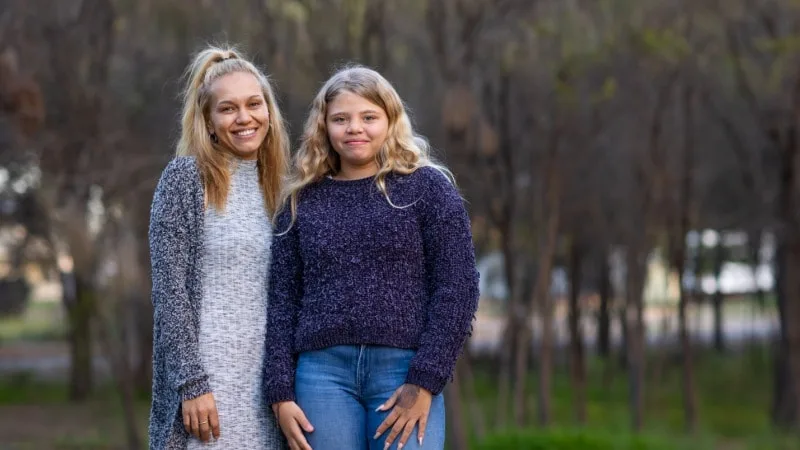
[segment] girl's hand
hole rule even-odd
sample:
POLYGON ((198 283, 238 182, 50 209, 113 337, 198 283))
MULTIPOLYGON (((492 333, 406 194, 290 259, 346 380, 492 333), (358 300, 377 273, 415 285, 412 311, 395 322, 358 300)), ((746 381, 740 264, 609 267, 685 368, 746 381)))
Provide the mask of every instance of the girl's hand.
POLYGON ((380 411, 393 410, 377 429, 374 439, 376 439, 391 427, 391 431, 386 439, 384 449, 388 449, 400 434, 398 449, 402 449, 412 433, 414 426, 418 424, 418 433, 417 438, 421 447, 432 401, 432 393, 425 389, 413 384, 402 384, 387 401, 376 410, 380 411))
POLYGON ((192 399, 182 402, 182 413, 184 426, 187 432, 204 442, 208 442, 211 436, 218 440, 220 433, 220 425, 215 401, 212 393, 208 393, 192 399))
POLYGON ((293 401, 286 401, 271 405, 282 431, 286 437, 291 450, 312 450, 305 437, 303 431, 311 433, 314 429, 299 406, 293 401))

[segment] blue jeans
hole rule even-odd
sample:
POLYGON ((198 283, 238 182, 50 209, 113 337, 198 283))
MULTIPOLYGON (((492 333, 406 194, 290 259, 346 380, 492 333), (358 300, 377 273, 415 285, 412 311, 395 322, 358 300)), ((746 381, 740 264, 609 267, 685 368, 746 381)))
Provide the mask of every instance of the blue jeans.
MULTIPOLYGON (((299 355, 295 380, 296 400, 315 429, 305 435, 313 450, 383 450, 386 436, 390 433, 391 428, 377 439, 373 439, 375 432, 390 411, 374 411, 383 403, 404 383, 411 359, 416 354, 414 350, 362 345, 342 345, 315 351, 304 352, 299 355)), ((403 449, 440 450, 444 448, 445 434, 445 411, 443 395, 433 396, 422 447, 418 443, 416 426, 403 449)), ((397 436, 391 448, 396 450, 400 435, 397 436)))

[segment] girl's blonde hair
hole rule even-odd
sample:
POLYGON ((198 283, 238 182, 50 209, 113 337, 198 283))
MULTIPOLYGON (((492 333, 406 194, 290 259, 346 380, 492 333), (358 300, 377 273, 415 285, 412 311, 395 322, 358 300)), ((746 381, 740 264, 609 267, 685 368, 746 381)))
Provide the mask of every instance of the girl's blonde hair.
POLYGON ((290 178, 283 191, 281 202, 283 208, 288 200, 291 211, 292 223, 296 220, 298 195, 303 188, 329 175, 336 175, 340 170, 340 158, 332 147, 327 133, 326 118, 329 104, 342 92, 351 92, 381 107, 387 115, 388 121, 387 139, 376 156, 379 169, 375 177, 375 183, 387 200, 393 206, 386 187, 386 176, 391 173, 409 174, 421 167, 430 166, 442 172, 450 181, 454 182, 453 174, 446 168, 432 159, 428 141, 423 137, 415 134, 402 100, 392 85, 376 71, 360 65, 353 65, 338 71, 324 84, 313 101, 304 129, 300 147, 294 159, 290 178))
POLYGON ((207 124, 210 119, 211 96, 210 88, 214 81, 225 75, 241 72, 253 75, 260 84, 267 105, 269 116, 269 127, 263 145, 258 149, 257 160, 259 179, 268 215, 273 216, 281 204, 280 186, 288 171, 289 145, 287 130, 267 76, 233 47, 209 46, 197 53, 186 72, 187 81, 183 95, 183 107, 180 139, 177 145, 177 156, 194 156, 205 191, 206 202, 219 210, 224 209, 230 185, 229 162, 232 156, 213 142, 207 124))

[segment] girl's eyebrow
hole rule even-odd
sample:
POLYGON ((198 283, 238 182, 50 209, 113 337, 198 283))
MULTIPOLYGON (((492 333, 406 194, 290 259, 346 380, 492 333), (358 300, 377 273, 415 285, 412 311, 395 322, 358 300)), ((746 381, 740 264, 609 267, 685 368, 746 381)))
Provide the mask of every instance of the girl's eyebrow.
MULTIPOLYGON (((359 114, 378 114, 380 113, 376 110, 368 109, 370 110, 365 110, 360 112, 359 114)), ((339 115, 345 115, 348 113, 344 111, 337 111, 329 114, 331 117, 339 115)))

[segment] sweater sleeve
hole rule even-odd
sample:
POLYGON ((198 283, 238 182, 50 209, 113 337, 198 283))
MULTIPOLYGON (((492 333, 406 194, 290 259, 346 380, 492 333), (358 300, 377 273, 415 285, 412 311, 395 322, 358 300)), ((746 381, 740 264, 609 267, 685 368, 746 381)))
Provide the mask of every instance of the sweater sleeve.
POLYGON ((291 214, 287 206, 277 217, 272 246, 269 285, 266 340, 265 387, 265 403, 270 405, 284 401, 294 401, 294 381, 295 359, 293 345, 298 311, 303 292, 302 281, 302 261, 300 249, 297 223, 291 225, 291 214))
POLYGON ((198 185, 190 179, 191 173, 184 160, 173 160, 164 171, 158 183, 151 208, 149 239, 152 273, 152 299, 154 310, 154 345, 165 361, 168 381, 171 387, 178 392, 182 400, 192 399, 211 391, 208 380, 200 359, 198 347, 198 328, 193 311, 193 302, 188 293, 187 282, 190 266, 193 262, 191 256, 192 224, 196 222, 192 205, 192 188, 198 185))
POLYGON ((411 362, 406 382, 420 386, 436 394, 440 393, 452 376, 456 361, 469 334, 479 298, 478 279, 469 218, 458 191, 443 175, 434 169, 425 169, 425 180, 428 185, 423 197, 422 214, 422 227, 429 298, 427 309, 427 323, 421 337, 418 350, 411 362))

